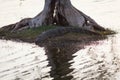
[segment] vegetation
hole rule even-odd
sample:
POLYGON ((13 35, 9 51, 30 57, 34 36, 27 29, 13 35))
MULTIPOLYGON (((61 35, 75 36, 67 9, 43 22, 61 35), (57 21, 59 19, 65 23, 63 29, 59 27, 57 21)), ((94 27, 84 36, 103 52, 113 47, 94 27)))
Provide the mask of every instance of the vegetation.
MULTIPOLYGON (((78 10, 72 5, 70 0, 45 0, 45 5, 43 11, 41 12, 36 16, 32 18, 27 18, 23 19, 20 21, 16 23, 10 25, 4 26, 4 27, 0 29, 0 38, 5 39, 12 39, 17 40, 15 39, 21 40, 27 42, 35 42, 36 39, 41 33, 51 29, 57 28, 54 26, 48 26, 51 25, 57 25, 67 27, 65 26, 70 26, 74 27, 75 26, 79 27, 84 28, 92 32, 93 28, 94 30, 93 32, 97 33, 101 35, 106 35, 116 33, 114 32, 106 29, 101 26, 94 21, 93 19, 82 12, 78 10), (47 26, 42 26, 45 25, 47 26)), ((83 35, 82 33, 78 33, 81 35, 74 35, 74 33, 68 35, 62 36, 64 40, 65 38, 69 40, 70 39, 74 39, 80 37, 80 38, 84 36, 85 37, 90 36, 92 36, 86 33, 83 35)), ((55 39, 54 37, 53 39, 55 39)), ((58 40, 58 37, 57 38, 58 40)))
MULTIPOLYGON (((55 29, 57 27, 55 26, 41 26, 41 27, 26 29, 18 31, 11 32, 11 31, 7 29, 9 28, 0 28, 0 38, 3 39, 8 39, 6 40, 10 39, 15 40, 20 40, 26 42, 31 42, 29 43, 35 42, 36 39, 41 33, 51 29, 55 29)), ((76 40, 80 39, 84 37, 85 38, 86 37, 87 39, 88 35, 90 38, 90 35, 81 33, 82 34, 78 33, 69 33, 63 36, 59 37, 56 38, 56 37, 53 39, 48 39, 53 41, 56 40, 62 40, 60 39, 64 40, 68 39, 66 40, 72 40, 72 39, 76 40)), ((105 35, 114 34, 115 32, 111 30, 107 29, 106 31, 96 32, 99 33, 101 35, 105 35)))
POLYGON ((112 30, 108 29, 104 30, 106 31, 95 31, 102 35, 107 35, 116 34, 116 32, 112 30))
POLYGON ((12 32, 9 30, 8 30, 1 28, 0 31, 0 38, 3 39, 7 39, 20 40, 27 42, 34 42, 35 40, 38 36, 39 35, 43 32, 47 31, 48 30, 56 28, 55 26, 41 26, 43 27, 32 28, 19 31, 12 32))

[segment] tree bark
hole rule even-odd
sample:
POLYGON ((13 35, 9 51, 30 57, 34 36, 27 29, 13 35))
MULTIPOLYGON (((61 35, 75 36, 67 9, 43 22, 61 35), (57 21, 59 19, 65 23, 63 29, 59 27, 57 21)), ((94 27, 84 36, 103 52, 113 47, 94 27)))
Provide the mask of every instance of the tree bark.
POLYGON ((62 25, 76 26, 82 27, 83 26, 85 22, 85 18, 73 7, 70 1, 71 0, 57 0, 57 6, 56 11, 57 9, 56 14, 56 18, 57 24, 62 25))
POLYGON ((45 0, 45 5, 43 11, 41 12, 36 16, 35 17, 30 19, 31 18, 27 19, 26 18, 17 23, 11 26, 14 26, 14 29, 12 31, 24 29, 29 28, 39 27, 45 25, 50 25, 54 24, 54 12, 56 0, 45 0))
POLYGON ((104 28, 99 25, 91 18, 85 14, 78 10, 72 5, 70 0, 57 0, 56 16, 55 19, 56 17, 56 23, 59 25, 63 25, 63 26, 67 25, 72 26, 76 26, 84 28, 90 30, 96 29, 99 30, 106 30, 104 28))
POLYGON ((45 0, 45 5, 43 11, 33 18, 26 18, 17 23, 13 24, 12 27, 13 31, 18 30, 29 28, 39 27, 45 25, 52 25, 67 26, 74 26, 84 28, 89 30, 93 30, 104 31, 105 29, 99 25, 91 18, 85 14, 78 10, 72 5, 70 0, 45 0))
POLYGON ((45 0, 45 5, 43 11, 32 19, 29 25, 31 27, 38 27, 44 25, 52 25, 54 22, 54 12, 56 0, 45 0))

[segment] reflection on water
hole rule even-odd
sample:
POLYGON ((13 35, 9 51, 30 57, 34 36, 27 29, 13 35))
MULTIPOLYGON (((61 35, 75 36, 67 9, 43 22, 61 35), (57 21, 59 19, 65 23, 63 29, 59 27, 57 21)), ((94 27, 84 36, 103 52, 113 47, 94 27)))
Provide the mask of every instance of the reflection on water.
POLYGON ((113 45, 118 44, 115 42, 116 38, 117 37, 110 37, 110 39, 103 40, 101 41, 93 42, 90 44, 86 44, 86 46, 85 47, 85 43, 75 43, 63 44, 55 46, 53 45, 46 46, 44 50, 44 48, 41 48, 33 44, 21 43, 14 42, 10 41, 1 40, 0 42, 2 43, 0 54, 0 79, 3 80, 53 80, 51 79, 58 80, 104 80, 117 80, 117 77, 119 80, 120 62, 120 56, 118 52, 114 49, 115 46, 113 45), (10 45, 12 46, 7 46, 10 45))
MULTIPOLYGON (((90 45, 90 41, 91 41, 89 38, 91 37, 87 38, 89 39, 89 41, 83 42, 86 40, 84 40, 81 42, 69 41, 65 41, 64 43, 64 41, 59 44, 59 42, 56 42, 57 45, 52 44, 48 46, 45 46, 46 54, 48 57, 49 65, 52 67, 50 72, 51 76, 55 79, 53 80, 70 80, 75 79, 73 75, 74 74, 75 74, 74 72, 75 68, 71 68, 73 64, 77 61, 72 60, 78 56, 73 54, 77 53, 76 52, 84 48, 85 45, 90 45)), ((78 75, 81 77, 83 76, 78 75)))
POLYGON ((52 68, 51 67, 51 72, 50 73, 53 78, 54 76, 54 80, 70 80, 74 77, 71 75, 66 75, 73 71, 73 69, 69 69, 69 67, 70 67, 72 63, 68 61, 71 61, 69 60, 73 59, 72 53, 73 55, 73 50, 66 50, 66 48, 64 49, 60 47, 56 47, 52 48, 53 47, 47 47, 47 53, 46 53, 48 56, 49 63, 52 68))
MULTIPOLYGON (((83 40, 83 43, 77 43, 61 44, 58 46, 52 46, 54 45, 44 47, 44 48, 34 45, 36 44, 31 44, 19 42, 8 41, 4 40, 0 40, 0 80, 53 80, 51 79, 58 80, 119 80, 120 76, 120 42, 119 43, 120 38, 120 34, 119 33, 113 36, 109 36, 108 39, 96 41, 91 43, 92 44, 85 43, 83 40), (65 49, 62 48, 64 47, 65 49)), ((71 0, 74 5, 81 10, 87 14, 88 14, 93 18, 99 23, 104 26, 108 28, 111 28, 118 32, 120 32, 120 27, 119 29, 120 23, 119 24, 120 18, 119 14, 120 14, 119 0, 86 0, 71 0)), ((0 18, 0 24, 1 26, 7 24, 12 23, 19 20, 21 16, 22 17, 26 17, 30 16, 30 17, 34 16, 42 10, 44 0, 35 0, 37 1, 30 0, 26 0, 24 4, 23 2, 20 8, 19 3, 19 1, 15 0, 0 0, 0 11, 1 9, 0 18), (33 7, 33 4, 36 4, 34 8, 34 12, 32 9, 33 7), (7 18, 9 17, 10 19, 7 18)))
POLYGON ((113 43, 114 39, 113 37, 110 37, 110 39, 108 39, 100 41, 94 41, 89 44, 90 40, 89 41, 84 43, 85 42, 80 43, 76 42, 66 42, 70 44, 63 44, 64 42, 59 45, 55 46, 47 46, 46 49, 46 54, 47 54, 50 66, 52 67, 50 73, 54 80, 118 80, 118 78, 117 77, 119 77, 118 74, 120 70, 120 59, 119 54, 115 54, 115 51, 113 50, 114 46, 113 47, 114 41, 113 43), (117 76, 116 75, 117 73, 117 76))
POLYGON ((117 57, 119 56, 115 54, 113 50, 112 51, 113 46, 112 46, 113 44, 111 40, 105 40, 103 41, 99 41, 99 44, 95 45, 96 44, 88 46, 84 49, 81 50, 74 54, 75 55, 77 55, 77 57, 72 60, 75 61, 77 60, 77 62, 73 63, 73 66, 72 64, 71 68, 75 68, 73 72, 72 72, 76 79, 77 80, 120 80, 116 78, 120 76, 116 76, 116 73, 119 73, 120 67, 120 58, 117 57), (82 76, 79 76, 80 75, 82 76))
POLYGON ((33 44, 21 43, 14 42, 10 41, 0 40, 1 45, 0 48, 1 49, 0 52, 0 80, 14 80, 16 77, 16 80, 19 80, 19 78, 25 80, 33 80, 37 78, 40 78, 45 76, 49 76, 50 67, 47 67, 48 64, 47 57, 45 54, 44 48, 41 48, 33 44))

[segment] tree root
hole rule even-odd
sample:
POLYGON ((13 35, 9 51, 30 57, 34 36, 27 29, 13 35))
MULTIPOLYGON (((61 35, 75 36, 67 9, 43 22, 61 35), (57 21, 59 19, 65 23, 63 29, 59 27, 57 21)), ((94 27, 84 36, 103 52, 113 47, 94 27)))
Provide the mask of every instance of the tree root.
POLYGON ((72 5, 70 0, 45 0, 45 5, 43 11, 39 14, 33 18, 26 18, 22 20, 21 21, 11 25, 5 26, 6 27, 10 30, 13 31, 21 30, 29 28, 33 28, 43 26, 49 25, 64 26, 72 26, 72 27, 74 26, 83 28, 89 30, 94 31, 98 30, 96 31, 105 31, 105 28, 104 28, 98 24, 91 18, 82 12, 78 10, 74 7, 72 5))
MULTIPOLYGON (((102 38, 106 36, 104 36, 99 33, 93 31, 87 30, 86 29, 77 27, 78 28, 72 27, 58 27, 58 28, 46 31, 47 32, 44 32, 37 37, 39 38, 37 38, 35 43, 40 46, 44 46, 42 45, 46 43, 50 41, 48 40, 58 37, 63 36, 70 33, 75 34, 78 34, 79 36, 86 35, 88 35, 83 37, 92 36, 101 37, 102 38)), ((74 39, 75 38, 71 39, 74 40, 74 39)), ((75 37, 76 35, 73 36, 75 37)), ((71 35, 70 37, 72 38, 71 35)), ((66 40, 66 37, 65 38, 66 40)))

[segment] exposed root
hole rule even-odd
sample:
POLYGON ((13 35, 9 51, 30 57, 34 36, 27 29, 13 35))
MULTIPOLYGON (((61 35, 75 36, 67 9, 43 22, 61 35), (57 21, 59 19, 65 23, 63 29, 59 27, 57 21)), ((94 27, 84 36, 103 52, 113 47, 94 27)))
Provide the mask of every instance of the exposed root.
POLYGON ((94 21, 94 20, 82 12, 73 7, 70 0, 45 0, 45 6, 42 12, 33 18, 26 18, 22 20, 21 21, 11 25, 5 26, 6 27, 12 31, 21 30, 29 28, 31 28, 43 26, 50 25, 65 26, 74 26, 83 28, 88 30, 95 31, 93 30, 98 31, 105 31, 105 29, 94 21))
POLYGON ((32 18, 26 18, 20 21, 21 22, 16 23, 13 30, 12 31, 25 29, 28 28, 29 28, 29 23, 31 19, 32 18))
MULTIPOLYGON (((92 31, 77 27, 78 28, 70 27, 59 27, 51 30, 49 30, 48 31, 41 33, 43 34, 40 34, 36 40, 36 44, 40 46, 41 44, 41 46, 46 43, 49 42, 50 39, 58 37, 65 35, 69 33, 76 34, 73 36, 77 36, 78 38, 77 34, 79 34, 79 37, 83 35, 85 37, 80 39, 83 39, 87 36, 97 36, 95 37, 99 38, 97 37, 104 38, 106 37, 104 36, 99 33, 92 31)), ((74 38, 71 40, 78 40, 76 39, 71 36, 69 37, 74 38)), ((66 38, 67 40, 67 37, 63 37, 66 38)))
POLYGON ((105 28, 104 28, 97 23, 97 22, 87 15, 80 11, 75 8, 83 17, 84 15, 84 17, 86 20, 86 25, 88 25, 92 26, 95 30, 104 31, 105 31, 105 28))
POLYGON ((70 1, 71 0, 65 0, 67 1, 62 0, 58 0, 57 4, 56 13, 56 18, 55 16, 56 20, 56 23, 59 25, 63 25, 76 26, 84 28, 90 30, 106 31, 105 30, 105 29, 94 21, 93 19, 82 12, 78 10, 74 7, 72 5, 70 1))

